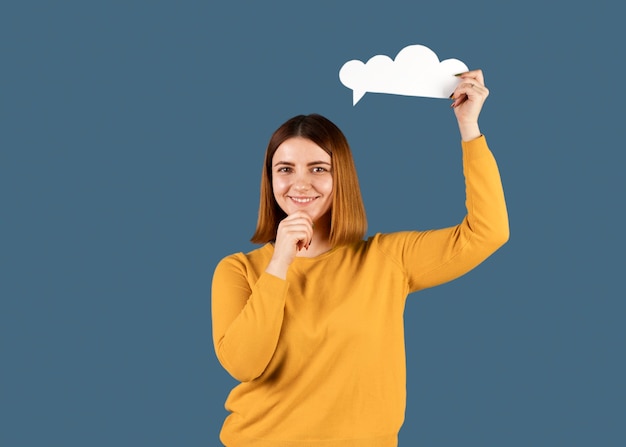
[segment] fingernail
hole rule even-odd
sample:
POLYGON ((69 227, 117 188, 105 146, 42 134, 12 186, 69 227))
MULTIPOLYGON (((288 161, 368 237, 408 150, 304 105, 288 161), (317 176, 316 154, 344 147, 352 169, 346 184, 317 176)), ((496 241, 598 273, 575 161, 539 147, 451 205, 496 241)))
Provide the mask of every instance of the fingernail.
POLYGON ((449 99, 453 99, 454 93, 452 93, 449 97, 449 99))
POLYGON ((466 73, 464 72, 456 74, 454 76, 458 77, 463 75, 464 74, 466 73))

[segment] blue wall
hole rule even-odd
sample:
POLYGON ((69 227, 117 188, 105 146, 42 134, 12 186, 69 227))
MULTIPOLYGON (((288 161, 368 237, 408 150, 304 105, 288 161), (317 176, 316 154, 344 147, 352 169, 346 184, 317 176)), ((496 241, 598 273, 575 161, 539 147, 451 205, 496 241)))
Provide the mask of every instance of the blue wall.
POLYGON ((510 213, 511 241, 469 275, 440 287, 410 296, 407 306, 408 407, 399 445, 448 446, 616 446, 626 438, 623 420, 626 393, 623 261, 624 160, 622 87, 624 31, 618 13, 603 5, 555 7, 545 2, 383 2, 221 2, 182 1, 30 2, 0 6, 0 219, 2 243, 0 248, 1 444, 8 447, 73 446, 217 446, 225 399, 234 382, 220 367, 212 350, 209 289, 214 266, 225 255, 254 248, 248 241, 255 226, 262 155, 271 132, 293 114, 317 112, 328 116, 344 130, 353 148, 372 232, 452 226, 464 216, 464 197, 458 130, 447 101, 369 93, 353 108, 351 92, 339 82, 338 71, 344 62, 384 54, 392 56, 409 44, 426 44, 442 58, 459 58, 472 68, 483 68, 491 94, 481 114, 481 126, 500 165, 510 213))

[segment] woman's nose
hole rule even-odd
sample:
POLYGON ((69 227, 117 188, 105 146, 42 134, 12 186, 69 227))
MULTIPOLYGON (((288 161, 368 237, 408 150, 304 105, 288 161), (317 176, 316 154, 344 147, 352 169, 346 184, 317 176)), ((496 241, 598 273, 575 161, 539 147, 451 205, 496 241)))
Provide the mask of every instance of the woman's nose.
POLYGON ((301 174, 296 177, 295 181, 294 186, 297 190, 301 190, 303 191, 308 190, 311 186, 311 182, 307 174, 301 174))

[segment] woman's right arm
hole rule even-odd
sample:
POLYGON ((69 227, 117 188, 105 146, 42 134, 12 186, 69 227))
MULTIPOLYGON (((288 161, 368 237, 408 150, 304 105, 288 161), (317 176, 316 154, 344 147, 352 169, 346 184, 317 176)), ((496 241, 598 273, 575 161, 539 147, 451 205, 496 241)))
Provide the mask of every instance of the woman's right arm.
POLYGON ((236 379, 242 382, 252 381, 264 372, 275 352, 283 322, 285 302, 288 286, 286 281, 266 272, 262 273, 252 287, 247 279, 246 265, 231 256, 224 259, 217 266, 213 275, 211 302, 212 310, 213 340, 216 353, 221 365, 236 379))

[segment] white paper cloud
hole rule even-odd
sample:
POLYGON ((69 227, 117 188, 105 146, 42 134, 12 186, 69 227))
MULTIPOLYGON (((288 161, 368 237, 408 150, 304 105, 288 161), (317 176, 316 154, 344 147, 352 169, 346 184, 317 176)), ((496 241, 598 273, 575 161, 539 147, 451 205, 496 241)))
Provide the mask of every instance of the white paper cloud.
POLYGON ((447 59, 440 62, 438 56, 428 47, 421 45, 412 45, 404 48, 397 54, 394 60, 384 55, 377 55, 371 58, 365 63, 359 60, 352 60, 345 63, 340 70, 339 77, 342 84, 353 90, 353 106, 368 92, 437 98, 448 98, 461 80, 453 75, 469 70, 467 66, 461 61, 457 59, 447 59))

